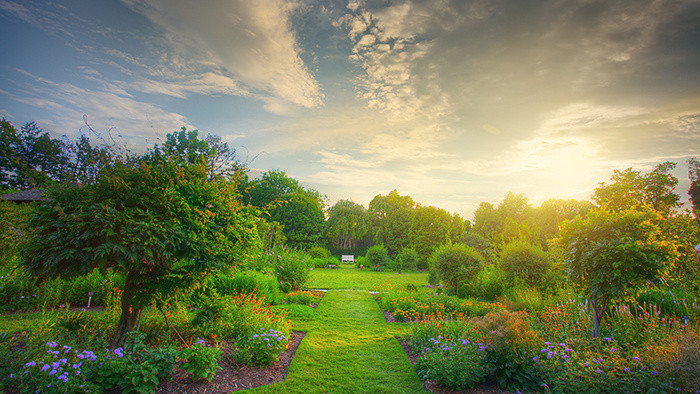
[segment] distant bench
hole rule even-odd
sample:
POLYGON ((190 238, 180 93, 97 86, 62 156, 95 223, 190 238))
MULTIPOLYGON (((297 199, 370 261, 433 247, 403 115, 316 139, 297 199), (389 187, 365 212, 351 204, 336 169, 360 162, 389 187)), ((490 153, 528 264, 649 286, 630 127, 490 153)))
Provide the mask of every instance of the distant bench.
POLYGON ((341 263, 350 262, 350 263, 354 263, 355 262, 354 257, 354 255, 342 255, 341 259, 341 263))

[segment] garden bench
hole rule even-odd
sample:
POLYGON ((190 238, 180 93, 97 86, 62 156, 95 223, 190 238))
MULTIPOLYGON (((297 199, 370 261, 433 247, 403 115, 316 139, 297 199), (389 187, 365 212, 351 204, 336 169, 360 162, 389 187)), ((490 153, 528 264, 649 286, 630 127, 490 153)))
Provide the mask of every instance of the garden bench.
POLYGON ((341 263, 350 262, 350 263, 354 263, 354 255, 342 255, 341 259, 341 263))

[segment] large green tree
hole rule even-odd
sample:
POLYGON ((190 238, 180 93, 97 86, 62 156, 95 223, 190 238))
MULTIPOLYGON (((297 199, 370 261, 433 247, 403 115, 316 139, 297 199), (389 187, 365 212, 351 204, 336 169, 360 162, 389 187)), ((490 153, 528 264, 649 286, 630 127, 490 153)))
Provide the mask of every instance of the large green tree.
POLYGON ((121 297, 121 315, 111 343, 112 347, 121 346, 127 332, 133 330, 142 308, 155 299, 164 299, 222 267, 234 264, 244 255, 258 248, 260 242, 256 229, 257 218, 254 211, 242 205, 238 197, 235 184, 223 178, 209 179, 211 168, 206 160, 183 161, 181 157, 152 153, 142 157, 128 159, 103 169, 96 181, 82 187, 66 183, 50 190, 50 200, 41 204, 31 221, 34 230, 26 245, 24 264, 29 271, 39 278, 80 275, 97 268, 104 270, 111 269, 126 276, 125 287, 121 297))
POLYGON ((464 220, 459 216, 455 214, 451 214, 443 209, 431 206, 425 206, 417 205, 414 211, 408 232, 410 240, 410 247, 418 253, 420 259, 425 262, 436 248, 444 244, 456 241, 462 238, 466 230, 464 220))
POLYGON ((601 183, 595 190, 593 196, 596 203, 611 210, 620 211, 643 205, 647 205, 667 217, 673 213, 674 209, 680 207, 680 197, 673 191, 679 180, 670 173, 675 167, 677 163, 665 162, 658 165, 651 171, 644 175, 640 172, 629 168, 622 170, 615 170, 609 184, 601 183))
POLYGON ((0 188, 19 189, 28 189, 45 186, 53 182, 66 180, 70 178, 72 168, 70 155, 71 149, 70 144, 61 139, 53 138, 32 122, 26 123, 19 131, 9 122, 3 118, 0 122, 0 188))
POLYGON ((369 217, 365 208, 361 205, 348 200, 340 200, 328 210, 328 218, 326 224, 326 235, 330 242, 333 246, 342 249, 353 249, 369 235, 370 226, 369 217))
POLYGON ((407 230, 409 228, 413 218, 415 204, 413 200, 410 196, 400 196, 397 190, 393 190, 385 196, 381 195, 376 196, 370 201, 368 210, 371 220, 374 233, 374 242, 384 245, 388 250, 391 255, 398 253, 402 248, 410 246, 410 239, 407 230))
POLYGON ((594 320, 593 336, 600 336, 600 323, 610 304, 632 294, 655 279, 661 276, 674 252, 674 247, 670 242, 663 240, 660 223, 660 213, 649 208, 640 210, 634 209, 612 211, 604 209, 596 209, 589 212, 586 218, 577 218, 565 224, 556 241, 563 250, 565 258, 564 263, 571 283, 580 288, 590 301, 594 320))
POLYGON ((260 178, 248 182, 244 189, 244 201, 261 209, 268 214, 268 221, 279 223, 282 227, 282 233, 291 247, 308 247, 319 243, 322 239, 325 222, 324 210, 325 198, 316 190, 304 188, 299 181, 288 176, 284 171, 272 170, 263 174, 260 178))

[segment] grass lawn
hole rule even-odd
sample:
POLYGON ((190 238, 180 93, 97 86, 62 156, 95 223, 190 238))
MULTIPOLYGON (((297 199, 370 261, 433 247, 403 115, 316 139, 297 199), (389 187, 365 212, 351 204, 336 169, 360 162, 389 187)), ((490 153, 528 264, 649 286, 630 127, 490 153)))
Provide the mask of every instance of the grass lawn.
MULTIPOLYGON (((0 315, 0 332, 13 333, 24 331, 35 327, 41 324, 43 312, 30 312, 28 313, 22 312, 14 313, 0 315)), ((45 313, 51 313, 50 311, 45 313)))
MULTIPOLYGON (((424 392, 422 385, 403 350, 394 337, 406 333, 408 325, 393 323, 386 323, 377 304, 367 291, 328 291, 318 307, 314 318, 293 319, 294 329, 308 331, 295 355, 285 381, 277 384, 258 387, 255 392, 268 393, 287 392, 292 393, 327 392, 340 393, 403 393, 424 392)), ((374 273, 382 276, 389 274, 374 273)))
POLYGON ((419 287, 429 284, 427 280, 428 276, 427 272, 412 272, 406 273, 384 272, 376 272, 369 270, 359 270, 352 267, 343 266, 336 269, 316 269, 311 272, 309 280, 306 285, 307 288, 320 289, 341 289, 364 290, 385 290, 389 287, 394 286, 402 288, 409 284, 413 284, 419 287))

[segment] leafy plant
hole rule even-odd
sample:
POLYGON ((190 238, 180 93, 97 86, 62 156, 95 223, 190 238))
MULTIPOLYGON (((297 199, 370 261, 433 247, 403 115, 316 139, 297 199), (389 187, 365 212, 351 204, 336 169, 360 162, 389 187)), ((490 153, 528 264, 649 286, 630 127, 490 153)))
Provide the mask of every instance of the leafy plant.
POLYGON ((179 367, 191 373, 195 379, 204 380, 211 382, 217 371, 222 368, 218 365, 221 357, 221 350, 215 347, 207 347, 204 340, 198 339, 195 344, 182 350, 179 356, 185 360, 179 367))
POLYGON ((429 263, 430 269, 434 274, 438 278, 442 281, 451 293, 455 294, 460 284, 473 278, 481 271, 484 261, 482 256, 473 248, 459 244, 454 245, 444 245, 434 251, 430 258, 429 263))
POLYGON ((365 256, 368 264, 373 270, 378 271, 383 271, 388 265, 390 260, 387 249, 382 245, 378 244, 373 246, 369 248, 365 256))

